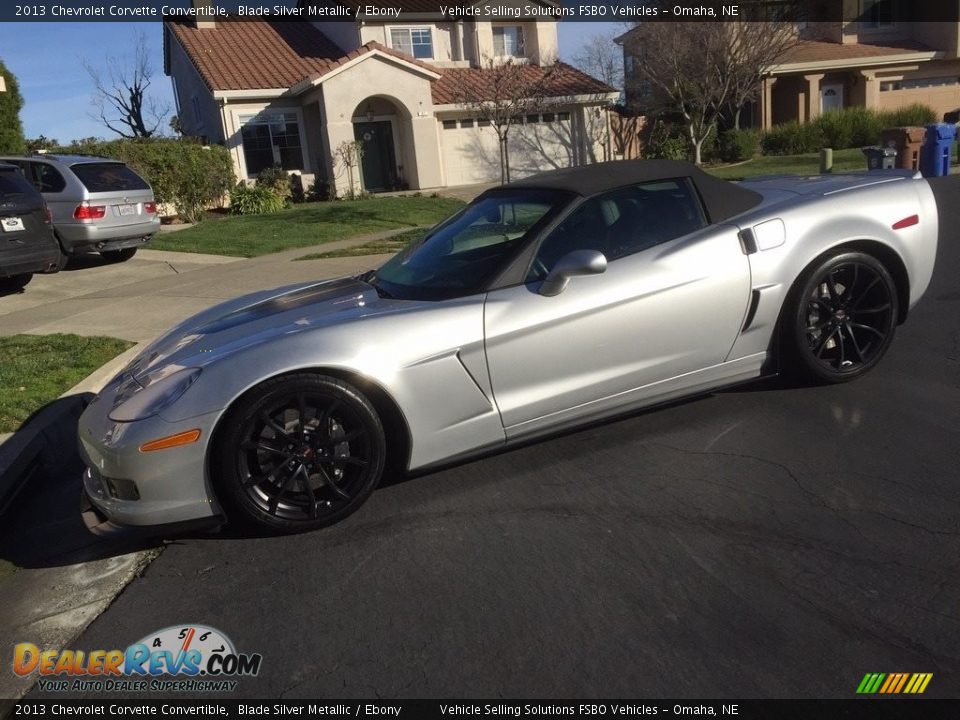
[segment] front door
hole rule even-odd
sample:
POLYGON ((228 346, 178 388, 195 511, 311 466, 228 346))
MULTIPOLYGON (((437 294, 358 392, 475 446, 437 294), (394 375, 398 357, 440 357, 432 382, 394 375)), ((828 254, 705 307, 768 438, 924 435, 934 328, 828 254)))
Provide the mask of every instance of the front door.
POLYGON ((827 84, 821 86, 821 112, 842 109, 844 105, 843 94, 844 86, 841 84, 827 84))
POLYGON ((355 123, 355 139, 363 143, 363 152, 361 163, 363 187, 366 191, 373 192, 390 190, 394 188, 396 167, 392 127, 392 123, 387 120, 355 123))
POLYGON ((537 282, 490 291, 484 311, 488 365, 493 391, 509 438, 635 402, 655 401, 664 391, 665 381, 719 365, 725 361, 742 324, 750 293, 749 261, 741 249, 736 226, 707 226, 687 182, 665 181, 613 192, 585 202, 543 242, 531 273, 541 275, 569 251, 583 249, 602 251, 610 263, 604 274, 573 278, 559 295, 546 297, 537 293, 537 282))

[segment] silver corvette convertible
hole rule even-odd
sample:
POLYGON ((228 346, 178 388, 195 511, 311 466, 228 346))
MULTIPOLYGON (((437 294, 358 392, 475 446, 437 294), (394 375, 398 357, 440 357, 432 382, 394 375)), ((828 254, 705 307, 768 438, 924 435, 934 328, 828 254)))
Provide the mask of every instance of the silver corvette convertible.
POLYGON ((931 280, 939 219, 928 182, 906 171, 798 178, 770 178, 738 185, 718 180, 683 162, 625 161, 546 173, 488 191, 380 268, 356 277, 284 287, 227 301, 182 323, 155 342, 108 384, 80 418, 79 437, 87 465, 84 519, 96 533, 127 526, 238 522, 285 532, 308 530, 336 522, 359 508, 385 474, 421 471, 613 415, 788 369, 820 383, 849 381, 874 368, 931 280))

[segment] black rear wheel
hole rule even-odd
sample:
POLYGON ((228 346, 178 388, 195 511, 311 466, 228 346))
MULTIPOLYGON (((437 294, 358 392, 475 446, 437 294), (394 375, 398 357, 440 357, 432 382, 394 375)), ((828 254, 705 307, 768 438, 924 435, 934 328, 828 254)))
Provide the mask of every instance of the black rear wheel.
POLYGON ((833 383, 849 381, 863 375, 875 366, 886 352, 893 338, 898 318, 898 298, 895 283, 884 265, 872 256, 861 252, 840 252, 827 257, 816 264, 794 288, 785 308, 784 329, 787 361, 808 378, 833 383))
POLYGON ((358 389, 333 377, 310 374, 298 374, 267 381, 246 395, 224 421, 224 432, 217 444, 214 467, 222 496, 232 520, 236 518, 273 531, 296 533, 331 525, 357 510, 378 484, 384 468, 386 449, 383 427, 373 407, 358 389))
POLYGON ((100 255, 109 262, 123 262, 132 258, 137 252, 138 248, 124 248, 124 249, 109 251, 101 251, 100 255))
POLYGON ((18 292, 24 288, 32 279, 32 273, 21 274, 0 278, 0 293, 8 294, 18 292))

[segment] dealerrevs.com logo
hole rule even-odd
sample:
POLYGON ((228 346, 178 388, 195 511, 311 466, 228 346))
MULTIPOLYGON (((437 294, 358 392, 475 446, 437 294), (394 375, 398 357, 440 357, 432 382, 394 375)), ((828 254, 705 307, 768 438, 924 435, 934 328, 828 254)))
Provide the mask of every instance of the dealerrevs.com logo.
POLYGON ((150 691, 216 692, 233 691, 238 684, 237 677, 258 675, 263 655, 238 653, 232 641, 223 633, 211 627, 193 624, 169 627, 147 636, 123 650, 42 650, 33 643, 19 643, 14 647, 13 670, 18 676, 26 676, 35 672, 39 674, 38 687, 41 691, 55 692, 70 691, 150 691))

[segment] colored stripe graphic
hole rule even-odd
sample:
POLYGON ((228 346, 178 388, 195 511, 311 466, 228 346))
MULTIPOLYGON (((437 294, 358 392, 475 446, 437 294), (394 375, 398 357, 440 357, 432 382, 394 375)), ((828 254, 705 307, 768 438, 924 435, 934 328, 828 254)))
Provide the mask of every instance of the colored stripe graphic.
POLYGON ((920 694, 924 693, 932 678, 932 673, 866 673, 855 691, 859 694, 920 694))

